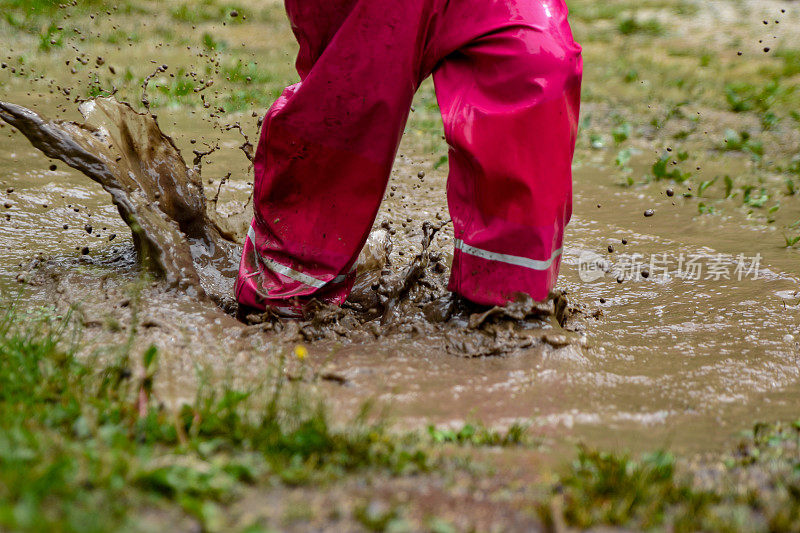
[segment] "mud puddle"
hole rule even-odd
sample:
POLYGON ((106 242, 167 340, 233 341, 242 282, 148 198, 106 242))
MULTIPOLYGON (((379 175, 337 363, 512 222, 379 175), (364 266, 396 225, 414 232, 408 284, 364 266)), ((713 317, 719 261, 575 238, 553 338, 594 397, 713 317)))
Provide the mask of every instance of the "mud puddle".
MULTIPOLYGON (((159 393, 165 403, 180 402, 201 378, 245 383, 261 377, 279 350, 289 353, 296 344, 309 345, 309 363, 322 378, 320 387, 341 414, 354 412, 366 398, 390 405, 393 416, 402 427, 476 419, 495 426, 528 419, 541 433, 636 449, 667 445, 680 449, 705 450, 727 441, 732 433, 760 418, 773 419, 794 416, 800 388, 798 315, 800 308, 795 257, 763 245, 763 233, 735 217, 714 220, 713 228, 678 199, 605 186, 600 165, 577 168, 575 217, 569 231, 560 287, 565 292, 544 305, 522 301, 506 317, 498 310, 475 310, 449 297, 444 289, 453 244, 444 201, 445 172, 418 155, 399 155, 371 248, 364 254, 359 288, 344 309, 320 309, 306 322, 290 322, 255 316, 246 327, 232 318, 224 295, 236 258, 237 229, 223 221, 246 205, 249 193, 244 156, 236 150, 235 134, 218 156, 225 166, 245 169, 225 183, 221 217, 198 202, 188 206, 189 218, 166 208, 153 216, 156 194, 172 194, 175 188, 151 188, 146 202, 122 206, 123 214, 153 218, 156 230, 177 238, 175 226, 192 240, 192 246, 176 244, 171 262, 126 230, 104 191, 59 164, 54 172, 18 134, 0 146, 0 157, 12 170, 3 176, 11 219, 3 221, 1 239, 7 249, 2 266, 7 288, 19 276, 30 284, 31 303, 57 304, 60 309, 79 302, 92 351, 127 335, 135 314, 138 326, 137 345, 157 344, 165 354, 159 393), (728 279, 695 279, 657 275, 648 260, 662 253, 676 263, 682 254, 709 268, 712 260, 728 268, 728 279), (139 277, 134 250, 159 265, 168 283, 147 284, 134 301, 127 287, 139 277), (759 276, 734 277, 738 253, 750 260, 760 252, 759 276), (620 271, 624 254, 641 254, 647 271, 620 271), (599 278, 584 281, 588 263, 601 265, 599 278), (197 281, 181 286, 182 275, 191 266, 197 281), (86 240, 94 244, 83 254, 86 240)), ((184 176, 195 188, 187 197, 198 201, 199 176, 184 176)), ((302 380, 302 369, 292 360, 286 372, 302 380)), ((113 179, 101 173, 106 189, 114 189, 113 179)), ((106 164, 112 165, 120 155, 108 155, 106 164)), ((216 186, 225 174, 210 177, 216 186)), ((126 196, 137 195, 131 184, 126 196)))
MULTIPOLYGON (((196 151, 192 165, 188 167, 173 140, 161 131, 154 115, 136 112, 130 105, 107 97, 81 103, 82 123, 46 119, 28 108, 0 101, 0 117, 21 132, 44 155, 62 161, 87 176, 108 192, 122 219, 129 225, 138 263, 170 287, 197 299, 209 298, 231 315, 237 308, 230 298, 249 214, 247 201, 235 216, 222 216, 216 208, 217 198, 207 201, 201 175, 203 157, 216 150, 196 151)), ((453 354, 473 357, 504 354, 543 343, 565 347, 573 341, 567 335, 535 332, 546 319, 560 331, 571 313, 564 295, 554 294, 551 301, 539 304, 524 294, 510 306, 485 309, 455 298, 445 290, 447 266, 441 254, 430 250, 434 240, 448 222, 423 222, 419 253, 414 254, 410 263, 392 270, 393 231, 391 222, 383 221, 382 228, 373 232, 357 265, 359 279, 346 306, 340 309, 312 301, 308 306, 305 322, 287 321, 271 311, 253 314, 237 313, 248 323, 264 324, 262 331, 278 331, 286 341, 350 338, 365 330, 376 340, 396 332, 430 333, 435 323, 446 330, 446 349, 453 354)), ((243 131, 242 151, 251 161, 254 148, 243 131)))

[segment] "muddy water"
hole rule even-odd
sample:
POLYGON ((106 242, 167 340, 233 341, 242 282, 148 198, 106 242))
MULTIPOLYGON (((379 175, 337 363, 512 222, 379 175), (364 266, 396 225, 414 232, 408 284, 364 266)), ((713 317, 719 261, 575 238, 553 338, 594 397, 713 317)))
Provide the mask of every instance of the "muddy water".
MULTIPOLYGON (((733 217, 697 217, 695 204, 675 201, 663 195, 657 201, 646 200, 605 187, 592 186, 587 170, 578 172, 578 213, 571 229, 573 247, 567 257, 566 285, 582 298, 593 298, 604 313, 588 333, 594 348, 592 370, 571 375, 569 380, 597 405, 604 405, 605 416, 624 426, 631 420, 652 428, 650 439, 685 444, 690 436, 705 435, 693 445, 702 446, 721 438, 757 419, 793 418, 799 398, 793 392, 799 377, 800 301, 796 253, 764 243, 779 241, 763 230, 733 217), (612 277, 588 284, 581 282, 575 268, 582 250, 601 251, 604 243, 647 258, 664 253, 675 262, 682 255, 696 258, 704 267, 701 279, 642 279, 620 284, 612 277), (734 274, 739 253, 750 259, 760 253, 762 257, 758 280, 752 274, 739 281, 734 274), (709 268, 716 260, 732 279, 709 277, 709 268), (643 217, 643 210, 653 208, 657 214, 650 218, 643 217), (610 205, 596 208, 597 197, 610 205)), ((574 418, 594 419, 597 413, 587 412, 573 399, 574 418)))
MULTIPOLYGON (((576 207, 569 233, 561 286, 570 301, 569 311, 556 318, 556 303, 542 310, 528 305, 516 321, 494 316, 481 323, 481 312, 444 299, 440 302, 452 240, 444 203, 444 170, 435 170, 429 160, 407 152, 398 157, 391 188, 376 226, 389 234, 393 244, 387 272, 373 274, 390 300, 401 294, 410 305, 397 315, 365 316, 363 302, 302 325, 274 321, 243 327, 210 302, 205 304, 187 287, 149 289, 143 305, 147 317, 143 342, 156 342, 173 358, 162 372, 162 398, 167 402, 186 397, 196 378, 191 367, 211 363, 219 376, 254 375, 264 353, 274 353, 275 346, 305 343, 325 377, 322 388, 345 414, 369 397, 387 403, 400 426, 415 427, 430 422, 445 423, 474 418, 496 426, 527 419, 544 434, 636 449, 667 445, 679 449, 709 449, 756 420, 794 417, 800 394, 800 300, 796 253, 765 244, 765 230, 738 216, 697 217, 694 203, 662 194, 666 186, 654 184, 648 190, 612 187, 602 160, 585 162, 576 169, 576 207), (681 254, 707 267, 713 261, 727 267, 729 279, 688 279, 651 275, 618 282, 619 272, 588 282, 580 278, 581 257, 602 258, 619 267, 623 254, 641 254, 646 263, 656 253, 676 262, 681 254), (414 260, 420 259, 424 220, 442 228, 433 239, 425 265, 428 290, 402 291, 414 260), (736 256, 743 253, 749 260, 760 252, 759 276, 735 277, 736 256), (446 307, 447 317, 425 312, 425 303, 446 307)), ((0 238, 6 250, 0 266, 7 289, 17 277, 35 282, 29 290, 32 302, 49 303, 55 293, 86 305, 90 329, 128 305, 107 305, 125 292, 118 288, 138 275, 133 250, 141 246, 122 223, 105 190, 58 163, 55 169, 17 134, 9 134, 0 145, 6 219, 0 220, 0 238), (38 256, 50 258, 40 262, 44 277, 26 267, 38 256)), ((216 186, 226 167, 240 172, 224 185, 223 211, 235 212, 248 196, 247 165, 232 135, 216 157, 217 170, 207 171, 203 178, 216 186)), ((198 257, 212 256, 216 237, 188 228, 202 253, 182 253, 198 272, 198 257)), ((183 132, 199 131, 197 119, 177 114, 173 125, 183 132)), ((369 280, 360 294, 368 299, 374 280, 369 280)))
MULTIPOLYGON (((238 231, 207 202, 200 175, 203 153, 197 153, 192 167, 188 167, 172 139, 161 132, 155 117, 148 113, 138 113, 130 106, 110 98, 99 98, 81 104, 80 111, 86 121, 82 123, 48 120, 32 110, 10 103, 0 102, 0 118, 26 136, 31 143, 46 156, 60 160, 99 184, 109 194, 121 217, 129 225, 138 261, 171 286, 183 289, 188 295, 200 298, 210 297, 224 307, 230 307, 229 296, 236 270, 238 231)), ((83 229, 90 235, 93 229, 87 224, 83 229)), ((248 144, 246 154, 250 156, 253 148, 248 144)))

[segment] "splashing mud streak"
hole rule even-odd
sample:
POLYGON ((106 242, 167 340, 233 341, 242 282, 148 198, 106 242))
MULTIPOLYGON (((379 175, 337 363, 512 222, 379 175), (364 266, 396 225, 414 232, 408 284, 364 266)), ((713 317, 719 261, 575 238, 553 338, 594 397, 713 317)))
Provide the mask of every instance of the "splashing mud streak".
MULTIPOLYGON (((141 263, 163 277, 169 286, 196 291, 197 297, 209 294, 218 302, 229 295, 236 274, 237 244, 244 233, 225 226, 226 221, 208 207, 201 178, 202 157, 211 154, 216 148, 203 152, 195 151, 194 167, 189 168, 171 138, 161 131, 154 116, 149 113, 137 113, 128 103, 120 103, 111 98, 99 98, 82 104, 80 110, 87 122, 83 124, 45 119, 30 109, 0 101, 0 117, 25 135, 33 145, 47 156, 61 160, 98 183, 109 193, 121 216, 131 229, 135 248, 141 263)), ((384 303, 396 308, 398 296, 407 292, 429 261, 428 245, 439 228, 426 229, 426 243, 422 253, 397 286, 387 289, 383 295, 384 303)), ((367 257, 368 267, 379 269, 385 265, 386 258, 381 249, 389 250, 386 233, 382 232, 370 240, 373 254, 367 257)), ((252 146, 242 148, 252 162, 252 146)), ((361 282, 356 294, 369 292, 361 282)), ((219 190, 211 203, 215 206, 219 196, 219 190)), ((146 95, 143 102, 147 108, 146 95)))
POLYGON ((224 226, 224 220, 208 209, 199 173, 199 159, 192 170, 187 167, 179 151, 170 138, 162 133, 153 115, 136 113, 129 105, 108 98, 100 98, 81 104, 81 112, 88 121, 84 124, 47 120, 27 108, 0 101, 0 117, 23 133, 33 145, 49 157, 61 160, 98 183, 109 193, 121 216, 131 229, 135 247, 141 262, 165 278, 168 284, 194 293, 199 297, 208 296, 221 303, 230 297, 238 252, 232 230, 224 226))

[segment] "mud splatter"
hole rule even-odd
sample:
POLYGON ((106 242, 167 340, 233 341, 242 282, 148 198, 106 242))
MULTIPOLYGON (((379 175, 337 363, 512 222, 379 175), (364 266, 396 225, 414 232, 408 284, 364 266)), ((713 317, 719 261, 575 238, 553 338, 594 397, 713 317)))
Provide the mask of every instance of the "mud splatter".
POLYGON ((138 113, 129 105, 110 98, 100 98, 81 104, 80 111, 86 120, 84 124, 47 120, 29 109, 0 101, 0 117, 25 135, 35 147, 51 158, 60 159, 98 183, 109 193, 121 216, 131 229, 135 247, 141 263, 164 278, 168 285, 211 298, 225 308, 231 308, 232 285, 239 253, 234 226, 208 207, 199 171, 201 156, 195 159, 193 168, 188 167, 172 139, 161 131, 155 117, 148 113, 138 113))
POLYGON ((440 255, 430 250, 437 235, 450 221, 437 224, 423 222, 420 250, 403 269, 393 269, 390 264, 391 238, 385 227, 372 233, 358 264, 358 277, 352 294, 342 308, 312 301, 306 321, 285 321, 272 312, 248 315, 245 320, 261 329, 279 331, 284 340, 313 342, 325 339, 365 343, 382 338, 424 336, 435 345, 454 355, 472 357, 502 355, 544 344, 560 347, 585 342, 576 333, 565 328, 583 312, 579 308, 570 307, 564 292, 553 293, 547 302, 536 302, 528 295, 520 294, 506 307, 481 307, 447 291, 447 266, 440 255))
MULTIPOLYGON (((196 151, 192 166, 188 166, 171 138, 162 132, 155 117, 148 112, 139 114, 129 105, 110 98, 98 98, 80 105, 85 124, 47 120, 28 108, 0 101, 0 117, 23 133, 46 156, 61 160, 100 184, 110 194, 124 221, 130 226, 139 261, 173 286, 201 298, 208 297, 228 313, 236 311, 232 293, 246 222, 245 207, 238 216, 223 217, 216 210, 219 192, 208 202, 201 179, 202 158, 217 150, 196 151)), ((449 221, 434 223, 425 221, 419 250, 405 268, 392 268, 390 259, 393 246, 389 224, 372 233, 357 263, 358 277, 351 297, 342 309, 312 301, 306 322, 284 321, 269 311, 244 317, 249 324, 279 333, 284 340, 361 339, 415 333, 440 337, 447 352, 471 357, 504 354, 543 343, 569 345, 568 335, 553 336, 549 328, 562 329, 570 313, 564 294, 555 294, 547 303, 538 303, 522 294, 509 307, 485 309, 460 299, 447 291, 447 264, 442 255, 431 251, 432 242, 449 221)), ((238 130, 245 139, 240 148, 252 163, 252 145, 238 123, 226 128, 238 130)))

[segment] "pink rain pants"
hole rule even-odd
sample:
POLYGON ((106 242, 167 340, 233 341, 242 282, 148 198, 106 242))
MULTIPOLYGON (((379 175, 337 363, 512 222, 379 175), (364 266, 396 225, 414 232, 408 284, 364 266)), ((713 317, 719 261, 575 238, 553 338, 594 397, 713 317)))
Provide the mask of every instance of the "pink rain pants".
POLYGON ((333 304, 343 304, 355 280, 354 265, 377 215, 415 92, 426 76, 433 75, 449 150, 448 202, 456 239, 449 289, 478 304, 503 305, 522 292, 543 301, 557 280, 564 229, 571 216, 571 169, 579 112, 582 69, 581 50, 572 37, 563 0, 286 0, 287 11, 300 46, 297 68, 302 81, 287 88, 265 116, 255 160, 254 218, 245 245, 235 292, 240 304, 261 309, 271 307, 288 314, 301 314, 303 305, 313 298, 333 304))

